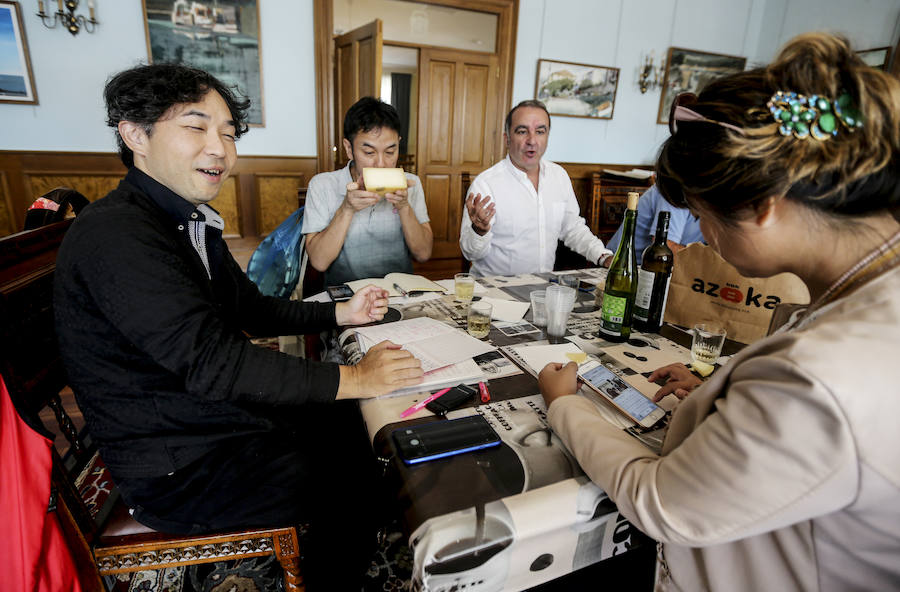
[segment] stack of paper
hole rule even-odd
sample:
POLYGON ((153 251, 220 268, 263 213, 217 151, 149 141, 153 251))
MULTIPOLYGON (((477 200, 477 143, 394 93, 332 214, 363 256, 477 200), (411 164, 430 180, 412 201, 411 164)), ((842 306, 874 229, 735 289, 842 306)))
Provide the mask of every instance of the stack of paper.
POLYGON ((381 341, 388 340, 400 345, 421 361, 423 371, 428 372, 454 364, 495 349, 492 345, 474 338, 463 332, 426 316, 413 319, 367 327, 361 327, 356 330, 357 338, 363 353, 381 341))

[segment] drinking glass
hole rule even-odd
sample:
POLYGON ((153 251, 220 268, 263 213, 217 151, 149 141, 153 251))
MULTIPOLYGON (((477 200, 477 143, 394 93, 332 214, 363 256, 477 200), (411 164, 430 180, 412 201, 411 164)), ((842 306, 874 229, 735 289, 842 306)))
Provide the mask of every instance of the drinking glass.
POLYGON ((573 288, 559 285, 551 285, 546 290, 547 328, 548 337, 560 338, 565 334, 566 328, 566 322, 575 302, 576 292, 573 288))
POLYGON ((691 349, 691 356, 694 361, 712 365, 716 364, 722 350, 726 336, 726 331, 724 327, 715 323, 706 322, 693 325, 693 335, 691 349))
POLYGON ((580 279, 574 274, 565 274, 557 276, 559 285, 573 288, 577 291, 580 286, 580 279))
POLYGON ((532 313, 532 321, 535 326, 541 327, 546 326, 547 322, 546 297, 546 290, 536 290, 530 292, 530 297, 532 313))
POLYGON ((467 332, 472 336, 481 339, 487 337, 490 331, 492 308, 492 304, 482 301, 472 302, 469 307, 467 319, 467 332))
POLYGON ((464 302, 471 302, 474 294, 474 277, 468 273, 459 273, 454 276, 455 301, 464 302))

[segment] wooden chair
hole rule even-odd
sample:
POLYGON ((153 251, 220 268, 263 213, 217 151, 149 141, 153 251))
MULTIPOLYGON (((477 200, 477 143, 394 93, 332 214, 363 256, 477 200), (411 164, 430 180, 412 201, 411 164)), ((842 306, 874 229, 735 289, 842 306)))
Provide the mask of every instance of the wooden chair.
POLYGON ((64 458, 54 452, 53 486, 56 499, 55 506, 71 549, 87 581, 95 582, 98 590, 102 589, 98 576, 274 554, 284 569, 286 591, 304 590, 299 569, 300 552, 297 527, 291 526, 194 536, 171 535, 154 531, 133 520, 111 481, 86 431, 78 433, 63 407, 59 393, 67 384, 55 337, 52 300, 56 255, 64 235, 72 221, 67 220, 0 238, 0 369, 16 408, 33 425, 40 424, 39 413, 45 408, 51 409, 70 447, 64 458))

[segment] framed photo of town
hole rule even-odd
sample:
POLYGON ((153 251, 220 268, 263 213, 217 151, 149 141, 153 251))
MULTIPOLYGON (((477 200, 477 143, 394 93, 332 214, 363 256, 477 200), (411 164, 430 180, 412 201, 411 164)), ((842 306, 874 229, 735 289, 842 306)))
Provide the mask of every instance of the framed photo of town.
POLYGON ((18 2, 0 0, 0 103, 38 104, 27 43, 18 2))
POLYGON ((263 126, 264 122, 258 0, 218 0, 214 2, 199 2, 191 0, 142 0, 149 61, 182 63, 208 71, 226 84, 234 87, 251 101, 248 120, 251 125, 263 126))
POLYGON ((857 53, 867 65, 868 65, 886 72, 890 61, 891 47, 882 47, 873 49, 856 51, 857 53))
POLYGON ((677 95, 683 92, 697 92, 705 86, 710 80, 723 76, 743 71, 746 64, 746 58, 742 57, 671 47, 669 49, 659 107, 657 123, 662 124, 667 124, 670 107, 672 102, 677 95))
POLYGON ((543 102, 551 115, 605 119, 612 119, 619 75, 619 68, 538 59, 535 97, 543 102))

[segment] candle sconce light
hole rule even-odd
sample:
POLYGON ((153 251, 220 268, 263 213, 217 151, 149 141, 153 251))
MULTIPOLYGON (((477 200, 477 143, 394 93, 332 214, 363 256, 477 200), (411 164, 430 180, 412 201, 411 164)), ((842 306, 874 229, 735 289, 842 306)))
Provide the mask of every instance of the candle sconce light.
POLYGON ((57 0, 57 10, 53 13, 49 14, 45 11, 44 0, 38 0, 38 11, 37 16, 41 18, 43 24, 48 28, 55 28, 59 23, 74 36, 76 35, 83 29, 89 33, 93 33, 99 23, 95 17, 95 4, 94 0, 88 0, 89 17, 74 14, 79 5, 79 0, 57 0))
POLYGON ((650 90, 655 90, 662 87, 665 69, 665 60, 661 60, 656 64, 653 51, 649 54, 644 57, 639 68, 638 79, 638 86, 641 93, 643 94, 650 90))

